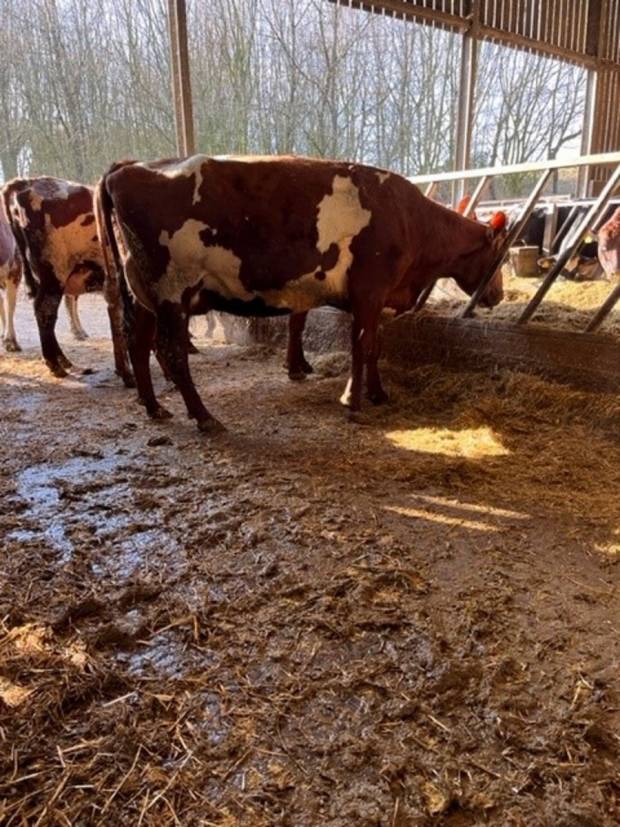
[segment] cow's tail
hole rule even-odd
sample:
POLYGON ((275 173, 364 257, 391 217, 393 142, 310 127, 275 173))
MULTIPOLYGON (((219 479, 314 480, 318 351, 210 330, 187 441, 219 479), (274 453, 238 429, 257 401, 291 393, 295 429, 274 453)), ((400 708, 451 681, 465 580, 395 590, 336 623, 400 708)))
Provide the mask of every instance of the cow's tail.
POLYGON ((94 210, 98 234, 102 248, 104 264, 107 278, 112 279, 118 274, 119 279, 123 271, 120 253, 113 225, 114 205, 107 186, 107 178, 122 167, 135 163, 134 161, 122 161, 112 165, 99 181, 95 189, 94 200, 94 210))
POLYGON ((22 182, 18 179, 14 179, 3 186, 1 190, 2 202, 5 214, 15 240, 20 256, 23 276, 26 284, 29 297, 34 298, 38 290, 38 284, 32 272, 27 254, 27 242, 22 228, 15 218, 11 209, 11 198, 13 194, 19 192, 22 182))
POLYGON ((137 162, 133 161, 122 161, 114 164, 102 177, 96 186, 94 196, 94 210, 97 229, 102 249, 105 273, 105 285, 104 292, 109 303, 119 297, 122 304, 122 312, 124 335, 128 339, 132 329, 134 314, 134 304, 130 294, 114 227, 115 219, 115 207, 107 185, 107 178, 121 168, 137 162))

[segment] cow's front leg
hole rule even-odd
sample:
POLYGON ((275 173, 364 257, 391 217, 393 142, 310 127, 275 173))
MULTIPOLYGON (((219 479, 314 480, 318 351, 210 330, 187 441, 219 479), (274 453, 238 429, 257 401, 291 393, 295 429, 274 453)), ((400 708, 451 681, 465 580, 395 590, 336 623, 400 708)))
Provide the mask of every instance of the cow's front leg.
POLYGON ((3 339, 5 350, 8 352, 16 352, 21 350, 16 338, 14 323, 18 285, 19 281, 9 277, 6 286, 6 321, 3 317, 4 334, 3 339))
POLYGON ((305 379, 306 375, 312 373, 313 369, 306 359, 303 350, 303 333, 305 326, 307 316, 307 312, 291 314, 289 318, 288 331, 287 358, 286 366, 288 371, 288 375, 290 379, 296 381, 305 379))
POLYGON ((374 343, 371 343, 367 357, 367 397, 373 404, 378 405, 387 401, 389 397, 382 384, 378 367, 378 361, 381 351, 381 330, 377 328, 374 338, 374 343))
POLYGON ((165 301, 159 308, 157 314, 157 348, 160 355, 168 369, 175 384, 180 390, 190 418, 196 419, 200 431, 207 432, 213 432, 223 430, 223 425, 207 410, 195 388, 189 369, 187 341, 187 331, 188 317, 179 304, 165 301))
POLYGON ((117 276, 106 276, 104 283, 104 298, 106 302, 110 325, 116 374, 121 378, 126 387, 133 388, 136 384, 129 362, 127 338, 124 327, 122 298, 120 292, 117 276))
POLYGON ((40 287, 34 299, 34 310, 39 332, 43 357, 46 364, 54 376, 61 378, 68 376, 66 370, 71 364, 60 348, 55 335, 55 327, 61 296, 61 291, 46 292, 40 287))
POLYGON ((341 404, 349 408, 351 414, 357 413, 361 408, 361 400, 363 387, 364 367, 365 363, 364 340, 367 334, 360 314, 354 313, 351 335, 352 353, 352 363, 351 374, 346 387, 340 399, 341 404))

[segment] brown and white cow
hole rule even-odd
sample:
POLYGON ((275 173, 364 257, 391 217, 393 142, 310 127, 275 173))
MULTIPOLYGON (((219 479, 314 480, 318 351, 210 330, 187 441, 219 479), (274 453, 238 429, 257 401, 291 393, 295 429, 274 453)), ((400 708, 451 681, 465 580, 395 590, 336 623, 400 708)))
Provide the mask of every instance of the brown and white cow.
MULTIPOLYGON (((352 312, 352 378, 344 400, 353 413, 360 409, 365 366, 368 396, 375 403, 387 398, 378 373, 379 342, 378 323, 383 307, 400 313, 412 308, 421 290, 437 275, 453 277, 468 294, 473 293, 495 257, 504 223, 496 219, 491 229, 426 199, 413 184, 396 174, 357 164, 292 157, 194 158, 147 163, 125 162, 113 166, 100 182, 95 200, 98 220, 110 237, 112 249, 132 292, 142 308, 136 340, 148 341, 156 329, 157 341, 191 416, 204 432, 221 427, 205 407, 192 382, 184 340, 189 315, 216 309, 240 315, 276 315, 303 312, 327 304, 352 312)), ((139 391, 151 416, 162 411, 152 391, 145 349, 130 351, 139 391)), ((482 303, 492 307, 503 298, 500 273, 488 284, 482 303)))
POLYGON ((6 351, 17 351, 21 350, 16 337, 14 326, 14 321, 17 293, 22 274, 21 262, 14 238, 9 225, 5 219, 2 211, 0 208, 0 292, 0 318, 3 330, 3 341, 6 351))
POLYGON ((620 282, 620 207, 615 210, 611 218, 600 228, 597 234, 598 250, 598 258, 607 278, 620 282))
MULTIPOLYGON (((87 186, 51 177, 39 177, 30 179, 15 179, 6 184, 2 191, 5 210, 21 255, 25 280, 34 300, 34 308, 44 360, 55 377, 64 377, 72 366, 57 341, 55 331, 58 309, 63 293, 73 304, 80 293, 102 290, 104 286, 103 254, 97 233, 93 207, 93 189, 87 186)), ((108 279, 105 292, 112 332, 116 370, 127 386, 133 386, 133 380, 127 358, 122 328, 122 308, 116 279, 108 279)))

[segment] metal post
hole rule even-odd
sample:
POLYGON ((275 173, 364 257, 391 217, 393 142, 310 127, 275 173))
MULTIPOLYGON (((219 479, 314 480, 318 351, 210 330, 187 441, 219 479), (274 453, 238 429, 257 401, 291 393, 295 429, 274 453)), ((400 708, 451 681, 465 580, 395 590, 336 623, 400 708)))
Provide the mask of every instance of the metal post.
POLYGON ((585 329, 586 332, 593 332, 597 330, 616 304, 620 299, 620 284, 618 283, 590 321, 585 329))
POLYGON ((543 172, 523 208, 518 218, 510 229, 502 247, 489 270, 483 278, 467 305, 462 314, 463 318, 470 317, 496 272, 501 266, 509 249, 524 230, 527 221, 552 173, 552 169, 548 169, 543 172))
POLYGON ((558 208, 557 203, 553 202, 548 208, 545 217, 545 222, 543 235, 542 250, 546 255, 551 255, 553 251, 553 242, 557 234, 558 212, 558 208))
POLYGON ((487 175, 482 177, 475 189, 463 214, 464 217, 469 217, 474 211, 481 197, 483 192, 491 177, 487 175))
POLYGON ((433 279, 422 291, 419 295, 413 308, 414 312, 417 312, 423 308, 427 302, 434 288, 436 283, 436 279, 433 279))
POLYGON ((193 154, 195 150, 192 98, 188 48, 186 4, 185 0, 168 0, 168 12, 172 82, 178 154, 185 156, 193 154))
POLYGON ((434 182, 430 182, 426 188, 426 189, 424 193, 425 197, 430 198, 432 198, 437 188, 437 184, 434 182))
POLYGON ((557 231, 551 242, 549 250, 550 254, 552 254, 560 241, 569 231, 576 214, 579 208, 579 204, 574 204, 568 215, 557 231))
POLYGON ((519 325, 525 323, 533 316, 544 297, 569 260, 578 250, 582 243, 583 237, 588 230, 596 226, 596 222, 603 212, 609 199, 620 180, 620 165, 617 167, 597 199, 578 225, 576 230, 567 239, 565 248, 543 281, 538 290, 527 305, 518 321, 519 325))

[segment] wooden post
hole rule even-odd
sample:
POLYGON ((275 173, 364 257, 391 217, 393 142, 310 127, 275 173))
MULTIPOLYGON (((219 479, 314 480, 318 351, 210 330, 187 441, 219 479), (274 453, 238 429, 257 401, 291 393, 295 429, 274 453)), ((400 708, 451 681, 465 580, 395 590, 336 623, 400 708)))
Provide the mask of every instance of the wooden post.
POLYGON ((168 13, 173 102, 174 102, 177 148, 178 155, 187 156, 195 153, 195 147, 191 85, 188 48, 187 27, 186 0, 168 0, 168 13))
MULTIPOLYGON (((470 164, 471 142, 474 124, 475 104, 475 93, 477 66, 478 28, 478 0, 472 0, 472 26, 462 35, 462 50, 461 55, 455 148, 455 170, 469 169, 470 164)), ((453 193, 454 207, 464 195, 464 180, 459 180, 453 193)))

